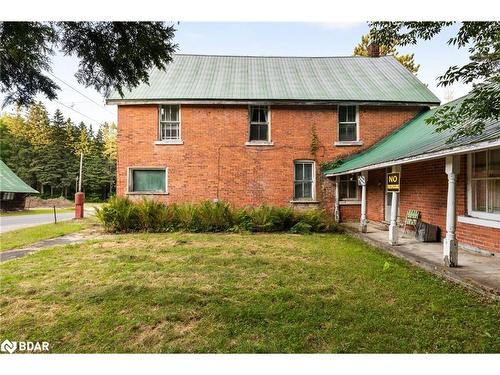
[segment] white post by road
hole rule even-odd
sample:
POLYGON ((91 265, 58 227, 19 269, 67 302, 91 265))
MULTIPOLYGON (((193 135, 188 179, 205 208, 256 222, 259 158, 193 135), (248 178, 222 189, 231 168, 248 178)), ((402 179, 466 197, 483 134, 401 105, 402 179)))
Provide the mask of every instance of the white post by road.
POLYGON ((367 231, 367 226, 366 205, 367 202, 366 193, 368 177, 368 172, 364 170, 361 174, 362 179, 363 183, 361 185, 362 189, 361 204, 360 228, 360 229, 362 233, 366 233, 367 231))
POLYGON ((455 233, 456 227, 456 184, 457 176, 460 171, 460 156, 448 156, 446 159, 446 165, 445 170, 448 177, 447 209, 446 226, 446 236, 443 242, 443 259, 446 266, 450 267, 454 267, 458 266, 458 244, 455 233))
MULTIPOLYGON (((392 192, 392 198, 391 211, 389 231, 389 243, 392 245, 397 245, 398 241, 398 234, 397 217, 399 205, 399 193, 396 192, 392 192)), ((401 166, 392 166, 392 172, 401 172, 401 166)))

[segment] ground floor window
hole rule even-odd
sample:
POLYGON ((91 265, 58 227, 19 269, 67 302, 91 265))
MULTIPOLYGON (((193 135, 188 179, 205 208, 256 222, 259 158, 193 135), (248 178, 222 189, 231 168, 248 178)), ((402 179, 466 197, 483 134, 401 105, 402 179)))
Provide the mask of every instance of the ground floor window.
POLYGON ((2 200, 13 200, 14 198, 14 194, 16 193, 10 192, 3 192, 5 193, 1 193, 2 197, 2 200))
POLYGON ((129 168, 129 192, 134 193, 167 193, 167 168, 129 168))
POLYGON ((348 174, 340 176, 339 183, 339 200, 358 200, 358 193, 357 174, 348 174))
POLYGON ((469 210, 472 215, 476 215, 482 217, 500 220, 500 149, 487 150, 489 151, 478 152, 470 155, 469 191, 469 210))
POLYGON ((294 164, 294 199, 298 200, 305 199, 315 199, 315 170, 313 161, 296 161, 294 164))

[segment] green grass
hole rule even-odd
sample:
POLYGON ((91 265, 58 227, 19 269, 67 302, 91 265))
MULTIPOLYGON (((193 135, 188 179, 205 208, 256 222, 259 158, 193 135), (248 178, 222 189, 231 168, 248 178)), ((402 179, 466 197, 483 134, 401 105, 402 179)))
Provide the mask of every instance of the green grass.
MULTIPOLYGON (((0 212, 0 217, 12 216, 27 215, 48 214, 52 214, 53 212, 53 208, 33 208, 35 209, 31 209, 20 211, 14 211, 0 212)), ((72 208, 56 208, 56 213, 59 213, 74 212, 74 207, 70 207, 72 208)))
POLYGON ((63 221, 56 224, 46 224, 7 232, 0 235, 0 252, 25 246, 43 240, 61 236, 82 230, 88 226, 88 221, 63 221))
POLYGON ((15 340, 49 340, 53 352, 345 352, 500 352, 499 324, 500 304, 476 295, 343 234, 318 234, 302 236, 289 234, 146 234, 112 235, 103 240, 45 250, 1 265, 0 302, 0 338, 15 340))

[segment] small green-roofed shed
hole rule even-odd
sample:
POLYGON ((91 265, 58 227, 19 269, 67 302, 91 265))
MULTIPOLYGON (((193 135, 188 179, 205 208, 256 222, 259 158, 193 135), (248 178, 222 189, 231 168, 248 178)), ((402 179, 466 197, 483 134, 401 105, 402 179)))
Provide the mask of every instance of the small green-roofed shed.
POLYGON ((11 193, 39 193, 38 191, 32 188, 22 180, 0 159, 0 192, 11 193))
MULTIPOLYGON (((484 132, 476 136, 461 138, 454 142, 446 143, 453 131, 436 132, 434 126, 426 123, 426 119, 432 116, 438 107, 423 113, 411 120, 402 127, 365 151, 351 156, 342 162, 339 166, 323 171, 326 176, 332 176, 359 172, 365 170, 376 169, 401 164, 442 157, 448 155, 457 154, 500 146, 500 120, 492 120, 486 123, 484 132)), ((457 106, 465 97, 462 97, 446 105, 457 106)))

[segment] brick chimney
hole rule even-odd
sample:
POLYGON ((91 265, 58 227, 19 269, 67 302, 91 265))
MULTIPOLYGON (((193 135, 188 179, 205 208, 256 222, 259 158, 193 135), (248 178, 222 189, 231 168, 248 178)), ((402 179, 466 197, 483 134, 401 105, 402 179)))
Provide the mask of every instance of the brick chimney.
POLYGON ((367 48, 369 58, 370 57, 378 57, 380 56, 380 52, 379 45, 375 43, 370 43, 367 48))

